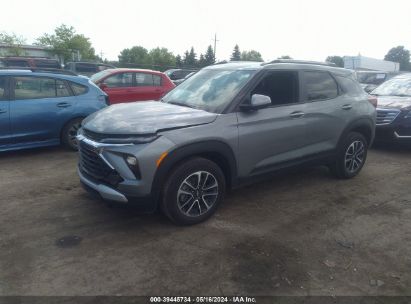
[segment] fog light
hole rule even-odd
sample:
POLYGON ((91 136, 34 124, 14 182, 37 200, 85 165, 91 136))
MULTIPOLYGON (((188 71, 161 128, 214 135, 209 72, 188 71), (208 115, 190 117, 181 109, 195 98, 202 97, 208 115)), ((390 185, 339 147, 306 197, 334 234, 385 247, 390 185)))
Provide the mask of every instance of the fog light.
POLYGON ((126 162, 131 166, 136 166, 137 164, 137 158, 133 156, 127 156, 126 158, 126 162))

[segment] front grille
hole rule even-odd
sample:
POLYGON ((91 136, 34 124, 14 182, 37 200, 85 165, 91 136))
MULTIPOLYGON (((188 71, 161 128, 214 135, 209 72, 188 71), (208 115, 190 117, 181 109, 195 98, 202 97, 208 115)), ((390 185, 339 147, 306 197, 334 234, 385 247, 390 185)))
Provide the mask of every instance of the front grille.
POLYGON ((95 148, 85 143, 80 141, 79 145, 80 165, 80 169, 83 173, 92 178, 99 181, 112 185, 116 185, 123 180, 118 173, 113 169, 102 159, 98 153, 95 148))
POLYGON ((377 111, 377 115, 376 124, 379 125, 384 125, 392 123, 399 114, 400 112, 400 110, 394 109, 384 109, 378 108, 377 111))

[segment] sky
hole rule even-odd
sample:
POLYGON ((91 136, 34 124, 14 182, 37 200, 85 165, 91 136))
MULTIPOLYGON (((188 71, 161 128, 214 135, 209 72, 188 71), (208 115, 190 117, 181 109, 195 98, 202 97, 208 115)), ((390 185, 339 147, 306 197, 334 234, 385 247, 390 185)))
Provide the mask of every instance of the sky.
POLYGON ((251 0, 119 0, 72 0, 68 1, 54 0, 0 0, 1 7, 6 8, 0 19, 0 32, 13 32, 26 38, 29 44, 44 33, 51 33, 55 28, 63 23, 75 27, 77 32, 89 37, 97 53, 102 52, 105 59, 115 60, 122 49, 138 45, 150 49, 158 46, 167 48, 176 55, 181 54, 193 46, 197 54, 204 53, 208 45, 213 44, 214 33, 217 34, 216 56, 218 60, 229 59, 234 46, 238 44, 241 50, 258 50, 266 61, 275 59, 283 55, 288 55, 296 59, 324 61, 328 55, 360 55, 382 59, 391 47, 402 45, 411 49, 411 0, 372 1, 368 0, 251 0))

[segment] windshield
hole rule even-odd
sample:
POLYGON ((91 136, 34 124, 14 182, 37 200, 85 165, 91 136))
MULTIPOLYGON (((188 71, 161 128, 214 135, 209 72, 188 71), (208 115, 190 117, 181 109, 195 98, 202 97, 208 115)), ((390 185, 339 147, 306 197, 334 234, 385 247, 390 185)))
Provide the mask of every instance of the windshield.
POLYGON ((411 78, 394 78, 384 83, 378 87, 373 91, 372 90, 372 94, 378 95, 395 96, 411 96, 411 78))
POLYGON ((105 70, 104 70, 92 75, 90 78, 91 81, 95 83, 96 83, 101 79, 105 77, 106 75, 110 74, 110 73, 109 69, 105 70))
POLYGON ((386 80, 386 76, 388 76, 384 73, 371 73, 361 72, 357 72, 357 81, 363 84, 371 84, 378 85, 382 83, 386 80))
POLYGON ((205 69, 198 72, 178 86, 169 93, 163 98, 163 102, 185 106, 204 110, 210 112, 217 113, 221 113, 230 102, 256 71, 254 70, 233 70, 205 69))

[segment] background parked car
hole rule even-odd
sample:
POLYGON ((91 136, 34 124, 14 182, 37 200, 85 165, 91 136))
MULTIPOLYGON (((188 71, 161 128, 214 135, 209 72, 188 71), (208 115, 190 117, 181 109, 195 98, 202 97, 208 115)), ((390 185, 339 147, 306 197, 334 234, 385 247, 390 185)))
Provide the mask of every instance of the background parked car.
POLYGON ((192 72, 190 73, 183 78, 182 79, 174 80, 173 83, 177 86, 192 76, 197 72, 192 72))
POLYGON ((183 79, 189 74, 193 72, 195 72, 198 70, 190 69, 171 69, 164 72, 172 81, 183 79))
POLYGON ((411 143, 411 74, 402 74, 391 79, 381 85, 370 94, 377 96, 378 100, 377 117, 376 140, 381 141, 394 141, 411 143))
POLYGON ((64 67, 65 70, 68 70, 73 72, 79 75, 81 75, 89 77, 103 70, 117 68, 114 66, 110 65, 101 63, 85 62, 67 62, 64 67))
POLYGON ((87 79, 82 77, 22 70, 0 70, 0 151, 39 147, 44 146, 63 144, 70 149, 76 149, 77 145, 75 138, 77 131, 81 124, 82 119, 94 112, 107 106, 107 95, 87 79))
POLYGON ((383 83, 389 79, 397 75, 389 72, 377 71, 356 71, 356 77, 362 88, 368 93, 369 93, 379 86, 379 85, 383 83))
POLYGON ((165 74, 157 71, 137 69, 110 69, 98 73, 92 76, 91 80, 101 88, 105 92, 108 94, 110 104, 139 101, 158 100, 175 87, 175 86, 165 74))
POLYGON ((46 58, 21 57, 4 57, 0 59, 0 67, 5 68, 30 68, 51 69, 62 69, 62 67, 58 60, 46 58))

